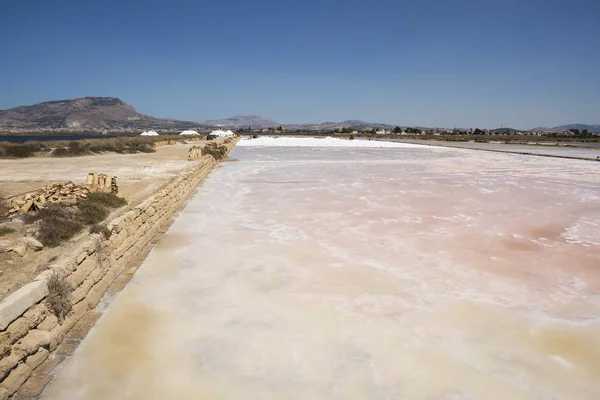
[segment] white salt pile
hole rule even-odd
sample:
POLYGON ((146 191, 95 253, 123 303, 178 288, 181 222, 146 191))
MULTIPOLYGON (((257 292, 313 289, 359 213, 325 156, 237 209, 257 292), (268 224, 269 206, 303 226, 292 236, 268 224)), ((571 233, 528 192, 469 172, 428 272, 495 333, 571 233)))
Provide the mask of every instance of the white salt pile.
POLYGON ((199 135, 199 133, 194 130, 186 130, 180 133, 182 134, 179 135, 199 135))
POLYGON ((159 136, 159 135, 156 131, 150 130, 152 131, 145 131, 140 134, 140 136, 159 136))
POLYGON ((234 136, 234 133, 230 130, 225 131, 223 130, 214 130, 216 131, 212 131, 209 135, 215 137, 227 137, 234 136))
POLYGON ((236 146, 249 147, 339 147, 362 148, 397 148, 420 147, 427 147, 421 145, 392 142, 369 140, 351 140, 328 137, 323 138, 307 137, 268 137, 265 136, 254 139, 247 138, 240 141, 236 146))

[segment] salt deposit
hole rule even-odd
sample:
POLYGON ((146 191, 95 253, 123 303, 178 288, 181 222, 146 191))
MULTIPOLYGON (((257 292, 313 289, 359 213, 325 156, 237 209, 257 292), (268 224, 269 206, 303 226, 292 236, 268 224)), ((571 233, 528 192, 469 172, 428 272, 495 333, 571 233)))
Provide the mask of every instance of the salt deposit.
POLYGON ((140 134, 140 136, 159 136, 159 135, 156 131, 150 130, 152 131, 146 131, 140 134))
POLYGON ((288 399, 529 400, 533 399, 592 400, 600 399, 600 248, 596 232, 600 224, 600 170, 591 162, 372 142, 319 139, 260 138, 243 142, 231 155, 241 161, 224 164, 212 174, 69 361, 63 367, 45 394, 45 399, 148 399, 288 399), (290 147, 315 142, 327 147, 290 147))
POLYGON ((359 139, 351 140, 328 137, 321 138, 311 137, 292 137, 286 136, 278 137, 262 136, 254 139, 250 138, 243 138, 236 146, 249 147, 274 147, 272 146, 281 147, 342 147, 365 148, 397 148, 422 147, 424 146, 395 142, 360 140, 359 139))
POLYGON ((230 137, 236 135, 230 130, 225 131, 223 130, 213 130, 209 135, 209 136, 220 137, 230 137))
POLYGON ((194 130, 186 130, 180 133, 182 134, 179 135, 199 135, 199 133, 194 130))

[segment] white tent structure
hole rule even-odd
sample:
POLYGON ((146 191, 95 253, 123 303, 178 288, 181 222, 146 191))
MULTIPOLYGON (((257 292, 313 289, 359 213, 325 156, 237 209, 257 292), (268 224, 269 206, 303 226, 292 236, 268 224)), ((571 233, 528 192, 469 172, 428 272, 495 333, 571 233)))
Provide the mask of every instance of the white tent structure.
POLYGON ((194 130, 186 130, 180 133, 182 134, 179 135, 193 135, 197 136, 200 134, 194 130))
POLYGON ((140 136, 159 136, 159 135, 156 131, 150 130, 152 131, 145 131, 140 134, 140 136))
POLYGON ((230 137, 236 135, 230 130, 225 131, 221 130, 214 130, 216 131, 212 131, 208 136, 209 139, 219 137, 230 137))

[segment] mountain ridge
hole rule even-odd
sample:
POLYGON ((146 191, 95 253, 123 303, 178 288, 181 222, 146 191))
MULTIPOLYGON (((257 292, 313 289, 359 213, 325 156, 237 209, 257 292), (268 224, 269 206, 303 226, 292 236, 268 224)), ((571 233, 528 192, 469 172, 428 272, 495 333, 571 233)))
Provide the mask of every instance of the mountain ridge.
MULTIPOLYGON (((32 131, 36 130, 59 131, 120 131, 133 132, 150 129, 167 130, 175 130, 193 128, 220 128, 237 129, 250 127, 254 129, 275 128, 280 126, 288 130, 334 130, 342 127, 357 130, 363 130, 367 128, 392 129, 397 125, 370 122, 362 120, 347 120, 340 122, 332 122, 296 124, 282 124, 270 118, 258 115, 238 115, 227 118, 201 121, 182 121, 174 119, 158 118, 138 113, 133 106, 116 97, 91 96, 72 99, 48 101, 35 104, 19 106, 0 111, 0 131, 32 131)), ((600 132, 600 124, 570 124, 550 128, 538 127, 533 129, 517 131, 565 131, 569 129, 587 130, 591 132, 600 132)), ((500 128, 512 131, 512 128, 500 128)), ((423 129, 431 128, 416 127, 423 129)))

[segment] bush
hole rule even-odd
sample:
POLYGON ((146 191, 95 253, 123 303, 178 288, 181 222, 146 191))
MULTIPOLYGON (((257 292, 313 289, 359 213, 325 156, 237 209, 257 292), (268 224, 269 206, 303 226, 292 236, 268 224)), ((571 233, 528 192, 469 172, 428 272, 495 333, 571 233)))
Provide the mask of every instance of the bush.
POLYGON ((83 202, 90 202, 98 204, 110 208, 118 208, 127 205, 127 201, 123 197, 119 197, 112 193, 98 192, 89 193, 87 197, 83 202))
POLYGON ((33 142, 29 143, 24 143, 19 144, 3 143, 1 144, 2 150, 0 153, 5 157, 12 158, 21 158, 32 157, 37 153, 45 150, 45 146, 41 143, 33 142))
POLYGON ((42 219, 40 225, 37 237, 41 242, 44 245, 48 247, 55 247, 68 240, 83 229, 83 224, 79 221, 75 219, 67 219, 50 217, 42 219))
POLYGON ((26 224, 30 224, 35 222, 39 220, 50 219, 73 219, 73 213, 68 209, 64 206, 59 203, 53 203, 55 204, 50 204, 44 208, 39 210, 34 214, 26 214, 23 216, 23 220, 26 224))
POLYGON ((6 226, 0 226, 0 237, 3 236, 13 233, 16 231, 14 228, 6 226))
POLYGON ((109 214, 109 210, 101 204, 96 203, 92 201, 87 201, 83 200, 85 201, 78 202, 79 215, 79 219, 83 224, 88 225, 92 225, 104 221, 109 214))
POLYGON ((71 297, 72 288, 61 275, 54 273, 49 278, 47 283, 48 293, 46 298, 49 308, 61 323, 71 310, 72 306, 71 297))
POLYGON ((0 200, 0 220, 7 216, 10 209, 10 207, 4 201, 0 200))
POLYGON ((106 239, 110 238, 111 232, 105 225, 95 224, 90 227, 89 232, 92 234, 100 234, 106 239))

